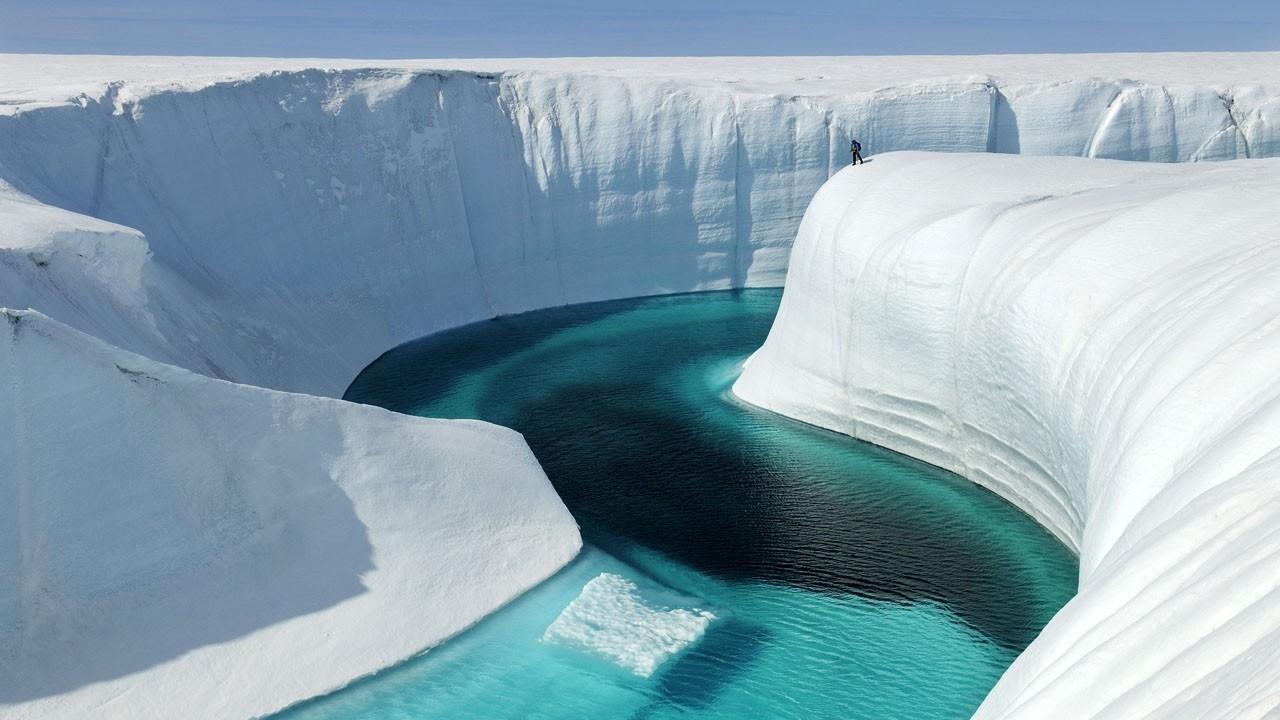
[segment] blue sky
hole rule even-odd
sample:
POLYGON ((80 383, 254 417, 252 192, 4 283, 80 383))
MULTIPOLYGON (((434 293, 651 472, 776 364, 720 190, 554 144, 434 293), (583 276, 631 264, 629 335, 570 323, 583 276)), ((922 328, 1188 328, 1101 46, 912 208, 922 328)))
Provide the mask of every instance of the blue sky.
POLYGON ((1180 0, 1029 0, 869 2, 846 0, 704 2, 697 0, 512 2, 500 0, 438 1, 380 0, 222 0, 211 2, 184 0, 0 0, 0 52, 368 57, 373 58, 628 55, 876 54, 1280 49, 1280 0, 1228 0, 1215 2, 1180 0))

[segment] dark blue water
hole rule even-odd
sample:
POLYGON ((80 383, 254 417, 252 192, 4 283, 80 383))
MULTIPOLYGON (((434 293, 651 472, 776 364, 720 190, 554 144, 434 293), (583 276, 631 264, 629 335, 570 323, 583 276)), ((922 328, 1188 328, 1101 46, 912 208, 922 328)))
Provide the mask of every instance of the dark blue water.
POLYGON ((460 637, 416 660, 286 713, 289 718, 967 718, 1015 656, 1073 594, 1077 567, 1073 557, 1046 532, 999 498, 947 472, 873 446, 736 403, 728 391, 743 360, 764 341, 781 296, 778 291, 739 291, 661 297, 576 306, 501 318, 415 341, 387 353, 353 381, 346 398, 423 416, 484 419, 521 430, 581 528, 589 549, 562 573, 460 637), (610 632, 569 612, 559 625, 588 639, 569 642, 543 635, 591 580, 607 577, 587 590, 627 629, 658 630, 612 646, 610 632), (652 636, 689 620, 688 610, 716 618, 655 663, 652 636))

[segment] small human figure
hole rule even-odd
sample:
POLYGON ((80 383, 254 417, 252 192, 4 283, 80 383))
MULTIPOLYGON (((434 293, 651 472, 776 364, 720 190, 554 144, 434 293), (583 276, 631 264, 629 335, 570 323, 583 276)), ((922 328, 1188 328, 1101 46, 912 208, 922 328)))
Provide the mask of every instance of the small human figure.
POLYGON ((851 147, 852 165, 862 164, 864 162, 861 153, 862 145, 854 138, 851 143, 851 147))

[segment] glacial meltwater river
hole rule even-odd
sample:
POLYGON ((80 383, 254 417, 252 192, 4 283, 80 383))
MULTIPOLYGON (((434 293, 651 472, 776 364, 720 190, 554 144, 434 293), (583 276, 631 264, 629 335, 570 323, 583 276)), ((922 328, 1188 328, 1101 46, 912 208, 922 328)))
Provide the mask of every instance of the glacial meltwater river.
POLYGON ((573 306, 496 319, 432 336, 394 349, 360 373, 345 398, 422 416, 483 419, 521 431, 579 524, 587 546, 581 556, 553 578, 450 642, 406 663, 285 712, 282 719, 702 718, 908 719, 968 718, 1008 665, 1075 591, 1076 561, 1052 536, 1000 498, 952 474, 889 451, 741 404, 729 392, 743 360, 765 340, 781 291, 734 291, 670 296, 573 306))

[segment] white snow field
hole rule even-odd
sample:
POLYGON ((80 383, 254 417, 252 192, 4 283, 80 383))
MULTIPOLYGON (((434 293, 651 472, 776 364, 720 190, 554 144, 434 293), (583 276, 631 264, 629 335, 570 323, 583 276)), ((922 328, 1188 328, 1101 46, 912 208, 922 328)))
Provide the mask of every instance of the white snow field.
MULTIPOLYGON (((41 314, 5 313, 10 333, 0 390, 0 536, 0 717, 236 717, 263 714, 390 664, 456 633, 566 562, 581 544, 575 526, 517 435, 482 425, 421 420, 279 390, 334 396, 381 351, 431 332, 495 315, 576 302, 676 291, 782 284, 797 227, 812 196, 847 160, 848 138, 857 135, 873 158, 857 180, 878 179, 885 217, 915 217, 926 208, 1002 187, 1016 200, 1045 178, 1010 159, 976 180, 991 157, 876 156, 888 150, 924 149, 1182 161, 1280 156, 1280 53, 1245 54, 847 58, 610 59, 394 62, 0 55, 0 307, 33 308, 41 314), (915 182, 951 183, 954 199, 895 184, 889 168, 918 166, 915 182)), ((1067 496, 1046 470, 1019 485, 997 483, 1040 461, 1002 455, 1002 442, 965 439, 969 476, 1007 493, 1085 554, 1085 593, 1124 595, 1136 581, 1103 582, 1121 550, 1148 537, 1125 516, 1153 523, 1147 475, 1053 476, 1057 481, 1102 484, 1067 496)), ((1093 187, 1107 177, 1208 192, 1245 172, 1266 176, 1273 164, 1163 165, 1047 162, 1060 186, 1093 187)), ((1065 619, 1004 680, 988 710, 1048 681, 1034 669, 1087 642, 1057 638, 1065 619)), ((1169 232, 1147 264, 1245 212, 1194 216, 1175 202, 1149 222, 1169 232)), ((1047 703, 1059 692, 1091 702, 1120 680, 1064 660, 1068 681, 1030 696, 1047 703)), ((1053 437, 1075 450, 1073 469, 1106 460, 1088 417, 1073 417, 1053 437)), ((1194 295, 1262 264, 1230 256, 1207 268, 1174 323, 1199 317, 1194 295)), ((1160 636, 1160 652, 1147 653, 1148 639, 1127 634, 1104 648, 1135 671, 1183 640, 1160 636)), ((1153 559, 1150 578, 1210 591, 1223 569, 1186 562, 1163 574, 1153 559)), ((1139 358, 1153 389, 1194 351, 1176 343, 1139 358)), ((1228 664, 1203 682, 1233 701, 1270 675, 1243 676, 1228 664)), ((1126 606, 1140 629, 1185 606, 1126 606)), ((1040 368, 1009 362, 1007 386, 1027 389, 1040 368)), ((1260 183, 1238 183, 1213 202, 1240 208, 1260 183)), ((1137 421, 1138 402, 1117 431, 1157 435, 1174 429, 1137 421)), ((1230 384, 1208 393, 1217 404, 1251 382, 1239 364, 1230 384)), ((1025 348, 1003 340, 982 351, 995 360, 1025 348)), ((949 455, 922 442, 905 450, 942 463, 949 455)), ((1247 207, 1261 219, 1275 202, 1263 197, 1247 207)), ((1232 622, 1262 622, 1267 602, 1232 622)), ((1212 527, 1212 513, 1189 514, 1184 522, 1212 527)), ((1114 343, 1140 343, 1154 324, 1114 343)), ((1034 386, 1050 398, 1064 378, 1034 386)), ((1244 424, 1232 443, 1258 442, 1244 424)), ((1266 669, 1265 642, 1248 655, 1266 669)), ((1071 608, 1111 608, 1085 599, 1071 608)), ((1116 385, 1146 402, 1137 385, 1116 385)), ((809 407, 798 393, 789 413, 809 407)))
POLYGON ((1016 503, 1080 553, 1080 591, 1002 678, 976 716, 982 718, 1262 718, 1280 713, 1280 385, 1280 159, 1180 166, 1075 159, 898 153, 838 173, 816 194, 798 233, 779 315, 765 345, 752 357, 733 390, 748 402, 910 454, 960 473, 1016 503))

